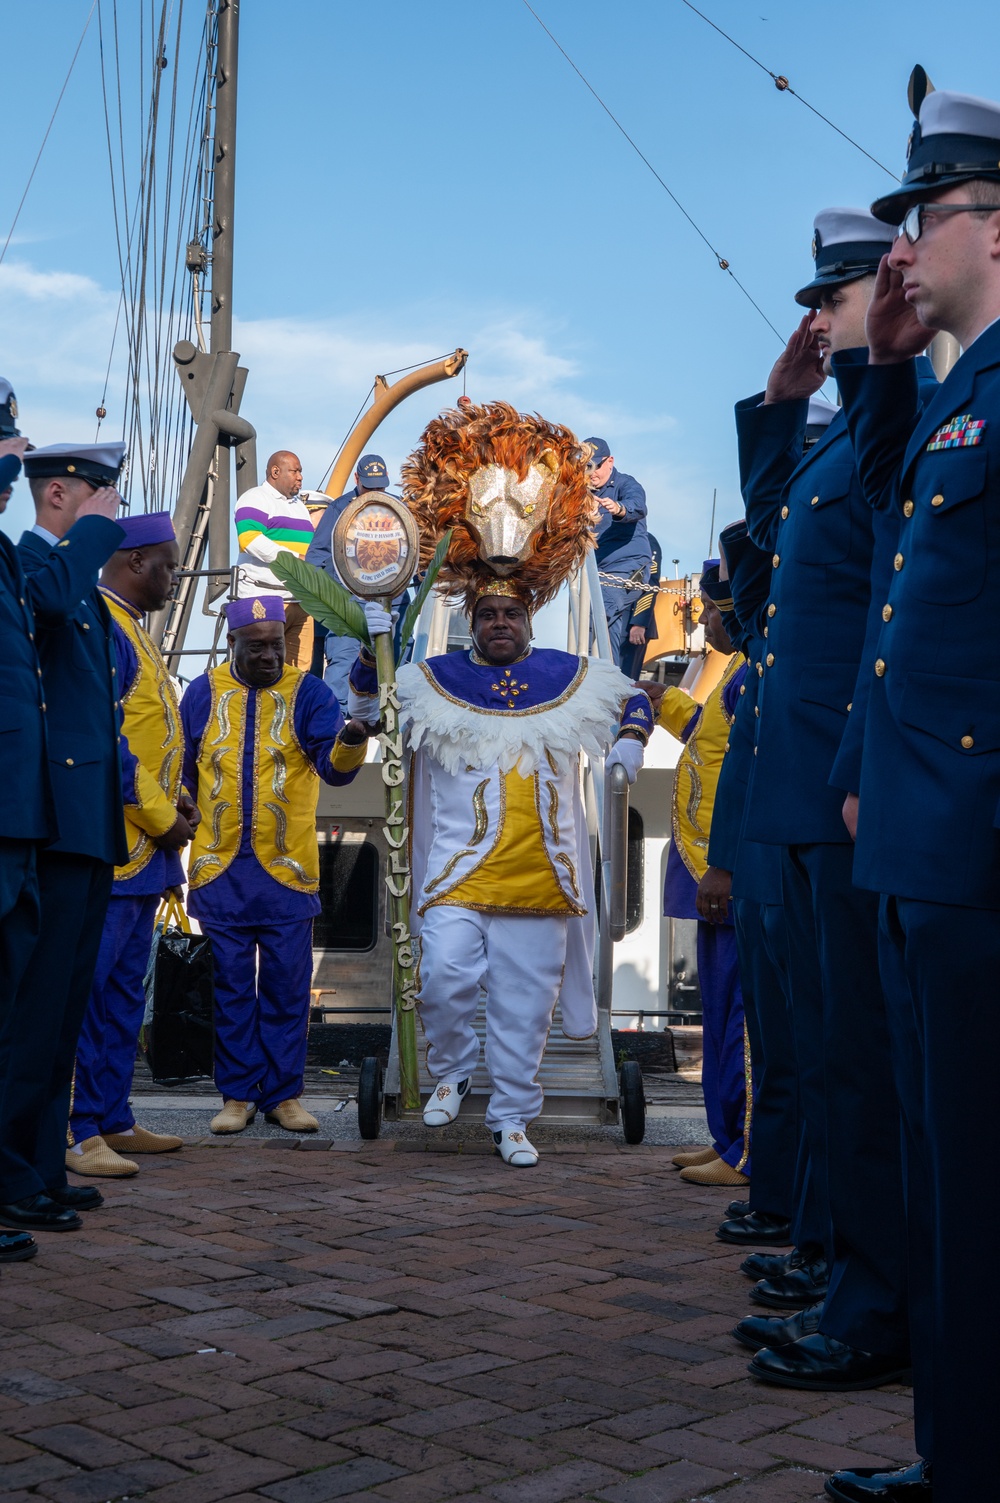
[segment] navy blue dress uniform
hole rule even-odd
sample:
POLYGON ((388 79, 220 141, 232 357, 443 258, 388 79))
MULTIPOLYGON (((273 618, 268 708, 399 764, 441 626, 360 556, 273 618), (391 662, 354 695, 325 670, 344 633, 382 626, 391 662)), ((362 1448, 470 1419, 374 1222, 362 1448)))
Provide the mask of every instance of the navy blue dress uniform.
POLYGON ((38 846, 55 836, 56 828, 46 762, 45 709, 35 638, 35 626, 23 573, 15 548, 5 534, 0 533, 0 657, 4 670, 0 686, 0 1102, 10 1078, 7 1053, 14 998, 37 938, 39 915, 36 856, 38 846))
MULTIPOLYGON (((122 778, 118 739, 120 721, 111 618, 95 587, 100 569, 125 536, 117 523, 95 515, 79 519, 62 538, 28 531, 17 548, 35 618, 47 728, 47 762, 59 836, 37 856, 42 926, 17 992, 5 1063, 8 1076, 0 1116, 0 1222, 10 1225, 41 1224, 58 1209, 48 1204, 21 1212, 17 1205, 49 1191, 66 1192, 65 1147, 75 1047, 94 969, 115 863, 127 860, 122 804, 122 778)), ((71 474, 98 487, 114 482, 121 464, 123 445, 60 446, 32 451, 24 459, 28 479, 71 474)))
MULTIPOLYGON (((916 362, 869 367, 865 350, 841 352, 835 363, 863 483, 873 504, 894 509, 899 525, 898 548, 880 601, 880 632, 870 676, 861 777, 855 881, 882 897, 880 952, 907 1129, 909 1239, 914 1301, 914 1379, 918 1450, 932 1465, 937 1503, 962 1503, 996 1493, 993 1287, 1000 1212, 980 1177, 994 1138, 1000 1019, 994 996, 1000 959, 1000 680, 994 630, 1000 575, 1000 325, 993 322, 967 348, 936 392, 921 393, 916 362)), ((971 178, 985 178, 1000 190, 1000 104, 938 91, 923 99, 902 186, 872 206, 877 216, 895 224, 911 205, 971 178)))
POLYGON ((637 679, 642 670, 648 644, 656 639, 658 633, 655 618, 655 605, 659 588, 662 564, 662 550, 656 538, 647 532, 651 555, 649 576, 646 584, 634 605, 629 619, 625 643, 622 648, 621 669, 633 681, 637 679), (640 643, 631 643, 631 630, 636 627, 642 628, 646 639, 640 643))
MULTIPOLYGON (((748 838, 780 846, 792 1008, 802 1105, 817 1196, 831 1211, 826 1247, 831 1276, 820 1332, 790 1350, 806 1369, 849 1366, 854 1377, 872 1378, 906 1369, 909 1349, 899 1117, 878 963, 878 902, 852 882, 853 847, 842 816, 843 792, 828 782, 845 728, 864 648, 875 543, 872 512, 860 488, 845 417, 839 412, 820 439, 803 455, 808 401, 765 402, 760 392, 736 407, 742 487, 751 538, 771 555, 772 579, 763 656, 754 666, 762 690, 746 826, 748 838)), ((818 306, 825 289, 874 272, 892 237, 885 227, 860 210, 832 210, 816 216, 816 276, 796 297, 805 306, 818 306)))
MULTIPOLYGON (((718 1233, 722 1241, 787 1243, 789 1227, 797 1209, 796 1172, 801 1134, 794 1047, 787 1002, 787 963, 781 899, 780 861, 777 848, 742 839, 747 791, 753 760, 759 679, 751 670, 741 687, 713 809, 708 855, 709 865, 732 873, 732 906, 753 1072, 753 1169, 750 1188, 751 1219, 725 1224, 718 1233)), ((754 666, 761 656, 764 608, 770 583, 770 557, 751 542, 744 522, 723 530, 719 547, 726 560, 729 582, 707 590, 715 599, 731 642, 754 666)))
MULTIPOLYGON (((593 492, 598 501, 610 499, 625 508, 621 516, 613 515, 603 508, 599 511, 595 557, 601 577, 602 591, 611 639, 612 657, 619 667, 628 648, 628 629, 632 611, 649 577, 651 552, 646 523, 647 508, 644 488, 635 478, 613 467, 607 483, 593 492)), ((593 437, 585 441, 591 450, 589 464, 596 468, 611 457, 610 447, 604 439, 593 437)))

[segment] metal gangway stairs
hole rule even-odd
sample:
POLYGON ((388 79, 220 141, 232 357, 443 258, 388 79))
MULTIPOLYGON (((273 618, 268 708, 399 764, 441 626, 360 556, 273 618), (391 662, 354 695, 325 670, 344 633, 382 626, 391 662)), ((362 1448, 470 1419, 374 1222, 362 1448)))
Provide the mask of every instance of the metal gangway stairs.
MULTIPOLYGON (((545 1097, 541 1120, 556 1125, 621 1125, 627 1142, 641 1143, 646 1123, 641 1067, 634 1059, 616 1063, 611 1024, 614 944, 625 935, 628 804, 629 784, 623 768, 617 766, 606 773, 602 762, 586 758, 582 769, 583 791, 598 909, 594 978, 598 1025, 594 1035, 581 1041, 564 1037, 557 1005, 539 1074, 545 1097)), ((611 644, 593 553, 567 588, 567 650, 611 660, 611 644)), ((361 1136, 376 1137, 382 1122, 418 1118, 402 1106, 396 1012, 385 1079, 376 1058, 364 1061, 357 1095, 361 1136)), ((429 598, 416 630, 414 658, 419 660, 447 651, 451 632, 460 616, 437 596, 429 598)), ((483 1121, 490 1086, 482 1053, 459 1121, 483 1121)), ((417 1010, 420 1094, 425 1098, 434 1087, 426 1067, 426 1045, 417 1010)), ((485 1045, 485 993, 480 1000, 476 1026, 481 1043, 485 1045)))

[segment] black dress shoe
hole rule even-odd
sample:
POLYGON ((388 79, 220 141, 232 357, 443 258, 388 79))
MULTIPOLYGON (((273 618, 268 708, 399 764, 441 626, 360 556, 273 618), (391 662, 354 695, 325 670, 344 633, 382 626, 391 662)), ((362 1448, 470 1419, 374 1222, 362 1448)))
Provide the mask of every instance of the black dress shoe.
POLYGON ((800 1248, 796 1247, 789 1254, 776 1254, 760 1253, 750 1254, 740 1265, 741 1270, 752 1279, 770 1279, 781 1276, 792 1270, 817 1261, 823 1257, 823 1248, 816 1244, 807 1244, 800 1248))
POLYGON ((828 1290, 828 1273, 825 1259, 819 1259, 814 1262, 805 1264, 775 1278, 760 1280, 750 1292, 751 1301, 769 1308, 784 1310, 800 1310, 825 1298, 828 1290))
POLYGON ((909 1503, 933 1503, 931 1464, 922 1461, 904 1469, 892 1471, 865 1468, 838 1472, 826 1481, 825 1488, 827 1495, 844 1503, 909 1503))
POLYGON ((37 1252, 37 1245, 29 1233, 16 1233, 14 1234, 0 1234, 0 1264, 25 1261, 35 1256, 37 1252))
POLYGON ((60 1207, 76 1211, 95 1209, 104 1203, 104 1197, 96 1186, 67 1186, 47 1190, 47 1196, 60 1207))
POLYGON ((884 1384, 910 1380, 909 1357, 893 1357, 861 1351, 817 1332, 779 1349, 766 1348, 759 1350, 748 1366, 753 1376, 778 1385, 803 1390, 827 1392, 853 1391, 879 1387, 884 1384))
POLYGON ((70 1231, 82 1227, 82 1221, 75 1211, 61 1207, 46 1194, 39 1193, 14 1202, 0 1205, 0 1224, 22 1230, 70 1231))
POLYGON ((749 1201, 741 1200, 732 1200, 726 1208, 727 1217, 739 1219, 750 1214, 751 1207, 749 1201))
POLYGON ((763 1317, 749 1316, 740 1321, 732 1332, 736 1340, 753 1351, 765 1348, 776 1349, 796 1341, 817 1331, 823 1308, 822 1302, 786 1317, 763 1317))
POLYGON ((724 1221, 716 1231, 716 1238, 723 1242, 740 1246, 747 1245, 788 1246, 791 1240, 790 1223, 786 1218, 752 1210, 742 1218, 724 1221))

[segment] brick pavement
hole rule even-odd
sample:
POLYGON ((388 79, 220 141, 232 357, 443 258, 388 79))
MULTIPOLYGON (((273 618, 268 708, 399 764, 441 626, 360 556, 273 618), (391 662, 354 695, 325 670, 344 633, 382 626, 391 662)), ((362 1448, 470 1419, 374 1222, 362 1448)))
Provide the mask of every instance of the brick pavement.
POLYGON ((136 1181, 102 1183, 107 1200, 78 1233, 45 1237, 37 1260, 5 1269, 0 1287, 0 1497, 76 1503, 142 1498, 160 1503, 374 1503, 583 1503, 686 1503, 808 1503, 821 1498, 823 1473, 842 1465, 907 1464, 913 1457, 909 1391, 899 1387, 852 1395, 811 1396, 757 1385, 728 1331, 749 1306, 738 1257, 711 1236, 728 1194, 683 1185, 663 1148, 557 1144, 533 1171, 511 1171, 472 1142, 432 1152, 416 1140, 384 1138, 372 1144, 208 1142, 144 1164, 136 1181))

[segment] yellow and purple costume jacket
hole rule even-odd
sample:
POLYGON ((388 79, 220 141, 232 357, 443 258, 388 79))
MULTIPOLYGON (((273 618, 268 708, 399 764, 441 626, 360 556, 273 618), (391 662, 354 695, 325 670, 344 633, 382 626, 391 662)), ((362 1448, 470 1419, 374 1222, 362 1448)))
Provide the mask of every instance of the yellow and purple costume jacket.
POLYGON ((602 757, 621 726, 639 731, 645 741, 653 726, 649 701, 611 663, 548 649, 531 649, 518 661, 502 668, 482 662, 474 652, 449 654, 402 667, 397 680, 401 724, 411 757, 409 822, 412 833, 413 928, 431 907, 442 903, 489 913, 563 916, 576 927, 577 939, 569 946, 562 996, 563 1031, 581 1037, 595 1028, 592 970, 594 914, 592 861, 581 792, 581 752, 602 757))
POLYGON ((719 682, 701 706, 681 688, 669 687, 661 699, 657 722, 685 744, 674 773, 672 804, 672 834, 665 879, 664 914, 676 918, 698 918, 694 902, 698 883, 706 871, 709 836, 717 786, 738 696, 747 669, 743 654, 733 654, 719 682))
POLYGON ((120 736, 128 861, 115 869, 115 896, 148 896, 184 882, 180 855, 163 851, 154 844, 152 838, 166 833, 176 821, 181 785, 184 742, 178 697, 161 653, 141 623, 141 612, 103 585, 99 589, 112 617, 123 722, 120 736))
POLYGON ((196 918, 247 926, 297 920, 319 914, 319 863, 315 821, 320 779, 335 786, 350 783, 365 760, 366 745, 349 747, 339 739, 345 723, 338 701, 322 680, 287 665, 275 685, 256 689, 240 680, 228 662, 204 673, 186 690, 181 709, 186 745, 183 782, 199 805, 203 817, 190 851, 188 909, 196 918))

